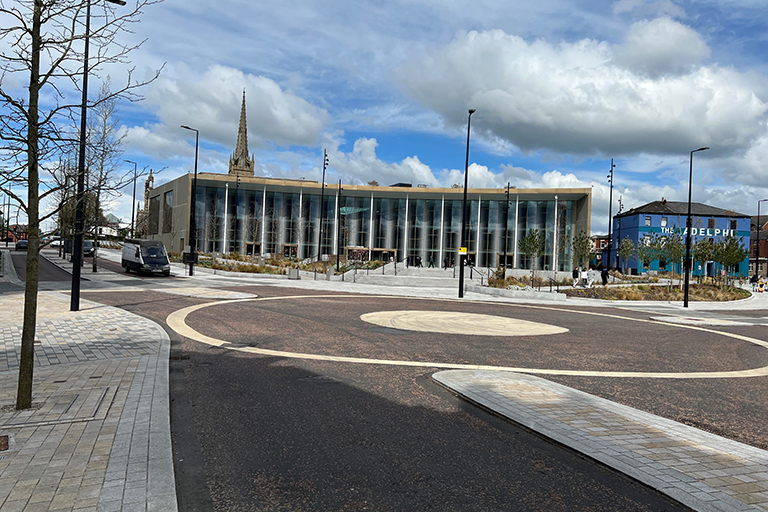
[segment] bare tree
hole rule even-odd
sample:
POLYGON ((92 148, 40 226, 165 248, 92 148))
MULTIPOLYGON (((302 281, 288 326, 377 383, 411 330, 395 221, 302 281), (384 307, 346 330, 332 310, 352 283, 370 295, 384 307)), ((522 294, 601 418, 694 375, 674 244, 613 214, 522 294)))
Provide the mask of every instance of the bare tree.
MULTIPOLYGON (((120 130, 117 112, 117 99, 111 94, 111 80, 108 75, 106 80, 102 83, 89 121, 88 131, 89 159, 89 180, 95 203, 96 212, 101 212, 103 199, 103 195, 108 196, 126 185, 133 177, 132 173, 125 172, 119 173, 119 165, 123 150, 126 135, 120 130)), ((98 229, 102 222, 102 214, 96 216, 96 223, 92 225, 94 237, 98 241, 98 229)), ((98 244, 94 244, 92 271, 97 273, 98 244)))
MULTIPOLYGON (((54 160, 74 141, 62 134, 61 128, 77 116, 80 99, 83 53, 77 50, 86 35, 82 33, 83 16, 92 3, 79 0, 0 0, 0 14, 5 22, 0 32, 5 48, 0 55, 0 102, 3 114, 0 118, 0 140, 4 141, 0 156, 11 168, 0 180, 0 189, 11 195, 28 215, 29 250, 27 254, 23 328, 16 409, 31 408, 34 361, 34 343, 37 302, 41 221, 55 214, 51 211, 41 217, 40 202, 63 185, 55 176, 47 183, 40 178, 47 173, 46 163, 54 160), (25 183, 27 190, 26 200, 11 191, 7 184, 25 183)), ((118 43, 118 37, 129 30, 132 23, 138 23, 142 8, 160 0, 137 0, 134 8, 118 9, 108 2, 96 4, 89 34, 94 51, 86 73, 90 74, 107 64, 127 64, 129 52, 138 47, 118 43)), ((148 82, 136 81, 129 69, 125 84, 112 93, 113 97, 139 100, 134 89, 148 82)))

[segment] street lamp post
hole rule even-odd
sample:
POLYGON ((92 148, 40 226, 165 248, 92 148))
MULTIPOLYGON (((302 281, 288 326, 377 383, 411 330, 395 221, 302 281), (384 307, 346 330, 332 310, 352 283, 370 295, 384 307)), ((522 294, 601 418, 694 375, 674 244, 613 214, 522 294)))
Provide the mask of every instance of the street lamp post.
POLYGON ((768 201, 768 199, 762 199, 758 201, 758 211, 757 228, 757 232, 756 241, 757 249, 755 269, 755 274, 759 274, 760 254, 760 245, 759 247, 761 226, 760 219, 760 203, 763 202, 768 201))
POLYGON ((190 211, 189 232, 188 237, 190 249, 189 257, 189 275, 194 276, 194 266, 197 242, 196 237, 196 187, 197 181, 198 159, 199 137, 199 131, 186 125, 181 125, 181 128, 195 132, 195 152, 194 175, 190 197, 191 204, 190 211))
POLYGON ((235 195, 234 216, 234 225, 233 232, 234 230, 233 238, 234 248, 234 252, 239 253, 238 244, 238 233, 239 199, 239 193, 240 177, 238 174, 236 177, 236 191, 235 195))
POLYGON ((339 183, 338 193, 337 214, 337 262, 336 269, 338 273, 340 269, 341 243, 342 245, 341 238, 342 231, 341 228, 341 214, 342 188, 342 182, 340 178, 339 183))
POLYGON ((710 147, 703 147, 690 152, 689 188, 686 225, 687 229, 686 240, 685 270, 684 287, 684 307, 688 308, 689 298, 689 289, 690 275, 692 266, 690 253, 691 249, 691 234, 692 228, 691 205, 692 177, 692 171, 693 153, 701 151, 708 150, 710 147))
POLYGON ((509 226, 509 201, 510 185, 509 181, 505 192, 506 202, 506 207, 505 226, 504 249, 504 269, 503 278, 506 279, 507 259, 508 242, 509 226))
MULTIPOLYGON (((613 180, 614 182, 613 176, 615 167, 613 158, 612 157, 610 171, 607 177, 610 186, 609 199, 609 220, 608 241, 609 247, 608 260, 606 264, 606 268, 610 268, 611 256, 611 250, 613 245, 612 236, 612 200, 613 180)), ((618 242, 616 245, 616 249, 618 252, 618 242)))
POLYGON ((135 226, 134 222, 135 214, 135 196, 136 192, 137 170, 137 163, 133 161, 128 160, 124 160, 125 162, 130 163, 134 165, 134 174, 133 185, 132 204, 131 225, 130 234, 131 238, 135 238, 135 230, 134 232, 135 226))
MULTIPOLYGON (((84 56, 80 131, 76 205, 75 226, 75 237, 72 260, 73 264, 70 311, 79 311, 81 270, 83 237, 85 214, 84 208, 86 129, 87 121, 87 102, 89 58, 90 14, 91 0, 87 0, 86 5, 86 16, 84 46, 84 56)), ((126 4, 125 0, 106 0, 107 2, 123 6, 126 4)))
POLYGON ((471 115, 476 112, 476 109, 468 109, 468 115, 467 138, 466 150, 465 169, 465 179, 463 197, 461 221, 460 251, 464 249, 464 252, 459 254, 459 284, 458 297, 463 299, 464 291, 463 287, 464 269, 464 262, 467 256, 465 244, 466 218, 468 175, 469 145, 470 141, 471 115))
MULTIPOLYGON (((319 208, 319 224, 320 222, 318 239, 317 258, 317 262, 319 262, 321 258, 322 239, 324 230, 323 229, 323 219, 324 199, 325 177, 326 170, 328 163, 328 159, 326 150, 324 148, 323 159, 323 166, 321 186, 321 196, 319 208)), ((316 278, 316 272, 315 274, 315 280, 316 278)))

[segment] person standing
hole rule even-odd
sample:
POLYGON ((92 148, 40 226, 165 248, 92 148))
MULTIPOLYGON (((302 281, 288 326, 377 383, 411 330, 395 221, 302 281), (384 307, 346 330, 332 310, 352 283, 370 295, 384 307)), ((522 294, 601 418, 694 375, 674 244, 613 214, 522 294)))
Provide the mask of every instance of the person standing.
POLYGON ((606 287, 609 279, 609 274, 608 270, 605 266, 601 271, 601 278, 603 287, 606 287))
POLYGON ((435 267, 434 262, 434 256, 430 256, 428 267, 429 268, 433 268, 435 267))

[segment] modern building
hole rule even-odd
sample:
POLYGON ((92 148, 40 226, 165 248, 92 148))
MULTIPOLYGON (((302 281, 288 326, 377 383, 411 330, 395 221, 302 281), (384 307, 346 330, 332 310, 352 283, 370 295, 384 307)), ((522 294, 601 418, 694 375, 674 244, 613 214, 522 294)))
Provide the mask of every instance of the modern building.
MULTIPOLYGON (((628 237, 636 247, 640 244, 645 244, 656 234, 663 238, 675 233, 681 235, 684 243, 687 232, 686 226, 688 203, 662 200, 655 201, 614 216, 612 230, 613 241, 611 245, 604 253, 604 260, 607 258, 613 268, 625 268, 636 274, 645 271, 670 270, 681 271, 682 261, 669 262, 656 259, 645 265, 639 261, 637 255, 630 256, 625 263, 616 253, 621 240, 628 237)), ((750 247, 750 216, 699 203, 691 203, 692 227, 692 245, 703 238, 707 238, 716 243, 729 236, 737 237, 745 249, 750 247)), ((712 261, 696 262, 693 268, 693 275, 713 275, 720 270, 719 265, 712 261)), ((749 256, 739 266, 735 273, 746 277, 749 270, 749 256)))
MULTIPOLYGON (((202 172, 198 174, 195 197, 195 246, 201 252, 234 252, 306 259, 326 256, 370 260, 407 260, 412 264, 418 256, 439 266, 445 259, 458 261, 463 188, 431 188, 400 183, 392 186, 325 184, 303 179, 280 179, 254 176, 254 159, 248 154, 244 96, 236 148, 230 161, 228 174, 202 172)), ((466 242, 469 260, 475 265, 495 267, 506 262, 509 268, 530 268, 532 261, 516 251, 519 239, 532 229, 546 233, 545 253, 535 262, 538 269, 571 270, 572 237, 580 231, 590 232, 591 188, 568 189, 511 189, 508 202, 505 189, 468 189, 466 242)), ((193 176, 188 174, 148 190, 147 238, 160 238, 170 250, 181 251, 189 244, 190 210, 193 176)))

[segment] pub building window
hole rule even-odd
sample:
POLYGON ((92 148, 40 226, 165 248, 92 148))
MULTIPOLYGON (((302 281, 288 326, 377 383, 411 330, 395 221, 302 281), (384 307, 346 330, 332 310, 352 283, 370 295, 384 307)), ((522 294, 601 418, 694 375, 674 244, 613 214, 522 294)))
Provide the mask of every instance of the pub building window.
POLYGON ((730 220, 730 229, 732 230, 736 230, 737 228, 737 221, 735 220, 730 220))
POLYGON ((710 218, 709 220, 708 218, 708 229, 714 229, 715 227, 715 220, 714 218, 710 218))
POLYGON ((650 216, 646 216, 645 219, 645 226, 651 226, 651 218, 650 216))
POLYGON ((666 227, 668 222, 667 217, 662 217, 661 220, 661 227, 666 227))

